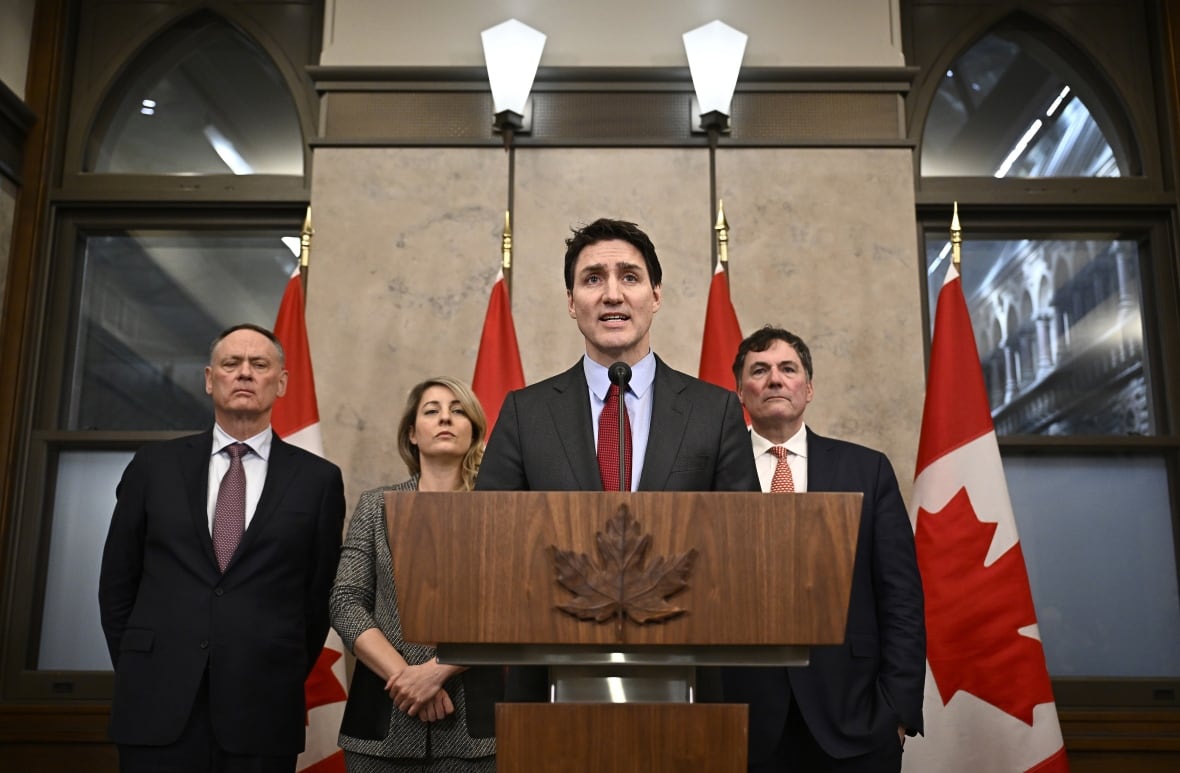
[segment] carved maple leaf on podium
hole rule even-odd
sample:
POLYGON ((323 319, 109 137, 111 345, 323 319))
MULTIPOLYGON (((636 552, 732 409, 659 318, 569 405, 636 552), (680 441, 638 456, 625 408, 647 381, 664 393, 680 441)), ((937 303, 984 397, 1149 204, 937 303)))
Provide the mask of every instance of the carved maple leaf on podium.
POLYGON ((626 505, 622 505, 607 523, 605 532, 596 532, 596 548, 601 561, 597 563, 586 554, 560 549, 551 545, 548 549, 557 573, 557 581, 575 595, 574 599, 556 607, 580 619, 604 622, 614 619, 621 628, 624 617, 641 624, 669 619, 683 613, 684 609, 669 603, 667 599, 685 588, 697 553, 695 549, 670 557, 658 557, 646 566, 652 537, 641 533, 641 527, 626 505))

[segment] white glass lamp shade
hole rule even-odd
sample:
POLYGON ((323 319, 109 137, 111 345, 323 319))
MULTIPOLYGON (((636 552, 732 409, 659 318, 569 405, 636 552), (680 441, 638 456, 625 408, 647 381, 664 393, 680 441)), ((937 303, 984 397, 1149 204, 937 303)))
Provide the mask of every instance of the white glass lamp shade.
POLYGON ((683 39, 694 87, 702 114, 716 111, 728 116, 748 36, 718 20, 709 23, 683 34, 683 39))
POLYGON ((522 115, 533 83, 546 40, 546 35, 514 19, 511 19, 481 32, 483 49, 494 102, 494 112, 511 111, 522 115))

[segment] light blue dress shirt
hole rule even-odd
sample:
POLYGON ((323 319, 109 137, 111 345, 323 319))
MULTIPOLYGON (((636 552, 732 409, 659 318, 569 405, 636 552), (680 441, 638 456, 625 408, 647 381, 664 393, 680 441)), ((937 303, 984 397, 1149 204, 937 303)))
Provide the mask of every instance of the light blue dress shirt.
MULTIPOLYGON (((652 411, 655 368, 655 355, 650 349, 645 356, 632 367, 632 375, 624 399, 630 425, 632 442, 631 491, 637 490, 643 467, 650 431, 652 411)), ((599 420, 605 404, 605 399, 611 385, 607 368, 587 357, 583 357, 584 370, 590 395, 592 425, 597 449, 598 428, 599 420)))

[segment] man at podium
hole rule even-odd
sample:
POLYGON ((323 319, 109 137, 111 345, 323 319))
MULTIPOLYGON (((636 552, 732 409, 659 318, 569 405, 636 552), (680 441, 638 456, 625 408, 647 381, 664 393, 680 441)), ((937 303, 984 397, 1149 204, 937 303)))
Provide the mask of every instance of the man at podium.
POLYGON ((723 675, 726 701, 750 704, 749 773, 804 771, 811 773, 895 773, 900 770, 904 737, 921 732, 925 657, 923 596, 911 528, 892 467, 885 455, 859 445, 819 436, 804 424, 803 413, 813 397, 811 353, 803 340, 784 329, 766 326, 741 341, 733 367, 740 398, 752 421, 750 438, 763 492, 839 491, 864 493, 845 642, 838 646, 812 647, 808 667, 726 669, 723 675))
MULTIPOLYGON (((569 370, 507 396, 492 433, 477 480, 476 491, 583 491, 606 490, 659 491, 759 491, 741 407, 735 394, 669 368, 650 348, 650 327, 662 301, 662 270, 651 238, 632 222, 601 219, 577 229, 566 242, 564 273, 569 314, 584 337, 586 355, 569 370), (620 433, 617 395, 622 392, 625 409, 620 433)), ((512 669, 505 694, 508 700, 543 700, 547 694, 544 669, 512 669)), ((710 687, 698 683, 698 696, 709 697, 710 687)))

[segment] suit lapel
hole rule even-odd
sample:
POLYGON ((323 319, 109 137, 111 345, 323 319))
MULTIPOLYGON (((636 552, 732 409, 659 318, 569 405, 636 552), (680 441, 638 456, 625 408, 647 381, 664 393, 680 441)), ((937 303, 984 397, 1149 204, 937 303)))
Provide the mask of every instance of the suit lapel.
POLYGON ((833 491, 837 482, 837 474, 836 465, 829 459, 834 446, 827 438, 818 435, 808 428, 807 433, 808 462, 807 467, 807 491, 812 492, 833 491))
POLYGON ((267 471, 261 495, 249 525, 245 532, 231 565, 248 551, 260 532, 266 528, 268 522, 272 520, 285 491, 290 487, 297 466, 294 462, 295 451, 293 446, 284 442, 272 431, 270 454, 267 463, 267 471))
POLYGON ((691 406, 681 395, 688 384, 683 377, 664 364, 657 355, 655 377, 653 387, 651 422, 638 491, 662 491, 670 474, 688 422, 691 406))
POLYGON ((190 436, 182 451, 181 468, 187 505, 196 537, 204 552, 215 568, 217 564, 210 532, 208 512, 208 480, 213 434, 211 429, 201 434, 190 436))
POLYGON ((548 401, 549 410, 569 465, 580 490, 601 490, 602 486, 597 472, 598 466, 594 440, 591 430, 591 413, 588 388, 581 360, 553 383, 554 392, 548 401))

